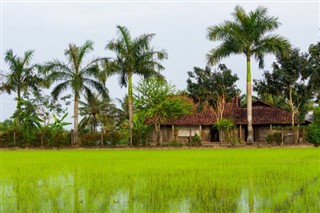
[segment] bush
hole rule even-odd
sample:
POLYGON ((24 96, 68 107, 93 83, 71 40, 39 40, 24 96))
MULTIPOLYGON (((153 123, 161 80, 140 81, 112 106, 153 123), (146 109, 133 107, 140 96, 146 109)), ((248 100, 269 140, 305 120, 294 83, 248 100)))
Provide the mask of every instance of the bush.
POLYGON ((269 144, 273 144, 274 142, 278 145, 281 145, 282 141, 281 134, 281 132, 276 132, 272 134, 268 134, 266 137, 266 142, 269 144))
POLYGON ((306 137, 307 141, 315 145, 315 146, 319 146, 320 144, 320 125, 316 124, 317 123, 313 123, 309 125, 307 129, 307 135, 306 137))
POLYGON ((101 133, 97 132, 88 132, 90 133, 82 134, 80 137, 81 142, 81 146, 95 146, 100 145, 101 133))
POLYGON ((307 135, 306 137, 307 141, 315 145, 315 146, 319 146, 320 144, 320 107, 316 107, 314 110, 314 119, 313 123, 308 126, 307 131, 307 135))
POLYGON ((201 140, 200 136, 196 133, 195 135, 191 137, 191 141, 189 143, 190 146, 200 146, 201 144, 201 140))
POLYGON ((269 144, 273 144, 274 142, 274 135, 272 134, 268 134, 266 137, 266 142, 269 144))
POLYGON ((281 145, 282 141, 281 134, 280 132, 277 132, 273 134, 274 140, 278 145, 281 145))

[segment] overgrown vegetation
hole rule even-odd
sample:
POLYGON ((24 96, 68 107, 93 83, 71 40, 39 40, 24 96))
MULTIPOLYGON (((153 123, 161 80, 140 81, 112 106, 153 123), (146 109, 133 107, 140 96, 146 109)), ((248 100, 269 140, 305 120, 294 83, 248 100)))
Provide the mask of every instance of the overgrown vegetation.
POLYGON ((314 116, 314 120, 313 123, 310 124, 307 129, 307 139, 308 141, 316 146, 319 146, 320 144, 320 107, 315 107, 313 112, 314 116))

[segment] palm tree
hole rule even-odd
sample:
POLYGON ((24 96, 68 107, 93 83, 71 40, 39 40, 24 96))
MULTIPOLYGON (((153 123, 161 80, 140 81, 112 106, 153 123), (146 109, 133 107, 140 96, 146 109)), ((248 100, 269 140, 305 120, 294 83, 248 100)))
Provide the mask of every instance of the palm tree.
POLYGON ((128 87, 128 101, 130 141, 130 146, 132 146, 133 118, 133 105, 132 78, 133 74, 137 74, 146 78, 153 76, 163 77, 158 71, 165 69, 157 60, 162 60, 167 58, 167 54, 164 50, 158 51, 152 50, 154 49, 150 47, 150 43, 155 34, 144 34, 136 38, 132 38, 127 28, 123 26, 117 26, 119 33, 119 37, 115 40, 110 41, 107 45, 106 48, 116 53, 113 69, 113 73, 119 74, 119 82, 121 86, 128 87))
POLYGON ((284 38, 276 34, 267 34, 278 28, 280 24, 277 17, 267 16, 267 8, 259 7, 255 10, 251 11, 247 14, 242 7, 236 5, 235 12, 232 14, 234 19, 233 21, 225 21, 219 25, 212 26, 208 28, 208 38, 212 41, 223 41, 218 47, 212 49, 207 55, 208 63, 212 65, 224 58, 234 54, 243 54, 246 56, 247 66, 247 84, 246 88, 247 92, 247 108, 248 134, 247 143, 251 144, 253 140, 252 117, 252 90, 251 69, 251 65, 250 61, 252 56, 259 62, 259 68, 264 68, 264 56, 267 54, 280 54, 287 55, 291 47, 289 42, 284 38))
MULTIPOLYGON (((22 98, 21 96, 27 94, 29 89, 32 89, 33 91, 37 91, 37 86, 40 82, 40 78, 36 77, 35 72, 37 65, 32 65, 31 62, 34 51, 30 50, 25 52, 23 57, 20 57, 14 54, 11 49, 5 52, 5 61, 9 66, 10 73, 4 76, 6 81, 0 86, 0 90, 10 94, 15 91, 17 101, 16 110, 18 114, 21 110, 21 104, 19 104, 22 98)), ((19 125, 19 118, 16 119, 16 124, 19 125)))
POLYGON ((103 115, 108 113, 108 106, 110 102, 110 101, 109 97, 101 99, 98 95, 94 94, 93 96, 87 95, 85 95, 85 101, 79 101, 81 107, 79 108, 80 112, 80 114, 84 116, 79 125, 81 128, 85 128, 89 126, 92 132, 96 132, 97 127, 100 122, 100 121, 99 117, 103 115))
POLYGON ((87 94, 92 95, 92 87, 104 96, 106 96, 106 89, 103 83, 98 80, 101 75, 101 69, 98 62, 102 60, 107 60, 102 58, 92 60, 83 66, 85 56, 93 50, 93 41, 86 41, 83 46, 78 47, 74 44, 69 44, 69 48, 65 50, 64 54, 67 58, 67 63, 57 60, 50 62, 46 63, 45 70, 48 74, 47 78, 51 83, 58 82, 62 82, 56 85, 51 93, 54 99, 57 100, 58 96, 64 91, 71 88, 74 99, 74 116, 73 145, 79 145, 78 134, 78 108, 81 92, 85 91, 87 94))

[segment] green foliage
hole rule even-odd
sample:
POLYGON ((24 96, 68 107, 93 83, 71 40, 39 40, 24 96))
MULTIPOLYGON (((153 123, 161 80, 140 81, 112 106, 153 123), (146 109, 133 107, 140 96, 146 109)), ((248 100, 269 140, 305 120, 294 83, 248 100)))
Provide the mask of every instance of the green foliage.
POLYGON ((128 104, 129 128, 130 145, 132 146, 133 140, 133 118, 134 120, 133 112, 133 87, 132 78, 133 74, 142 76, 146 79, 152 76, 156 76, 161 78, 165 78, 159 72, 165 68, 158 62, 167 58, 167 53, 163 50, 157 51, 153 49, 150 45, 150 43, 155 34, 144 34, 133 39, 129 31, 126 27, 117 25, 117 27, 119 34, 118 38, 109 42, 106 46, 106 48, 114 52, 116 56, 112 64, 109 68, 110 74, 119 74, 119 84, 122 86, 128 87, 128 104))
MULTIPOLYGON (((10 72, 5 76, 5 81, 0 87, 0 91, 4 91, 8 93, 15 92, 17 96, 17 109, 19 112, 19 102, 23 95, 28 95, 32 91, 38 91, 39 89, 38 87, 42 80, 35 73, 37 65, 32 65, 31 62, 33 55, 34 51, 30 50, 25 52, 23 57, 20 57, 14 54, 11 49, 5 52, 5 57, 4 61, 8 64, 10 72)), ((18 120, 18 125, 20 122, 18 120)))
POLYGON ((309 125, 307 131, 307 139, 306 137, 307 141, 308 141, 316 146, 319 146, 320 144, 320 125, 315 123, 313 123, 309 125))
POLYGON ((79 145, 78 136, 78 103, 82 92, 86 92, 88 94, 93 95, 92 89, 96 90, 105 98, 107 94, 106 92, 107 90, 104 84, 100 78, 102 76, 101 73, 106 68, 101 66, 98 62, 107 60, 103 58, 94 59, 85 64, 85 58, 89 53, 93 51, 93 41, 87 41, 81 46, 77 46, 74 44, 69 44, 68 50, 67 48, 64 53, 67 59, 66 63, 58 60, 54 60, 45 64, 43 71, 46 76, 47 81, 51 84, 58 83, 53 89, 51 93, 54 100, 57 100, 58 96, 62 93, 68 89, 71 89, 71 93, 74 97, 74 138, 73 145, 79 145))
POLYGON ((219 120, 213 125, 219 130, 220 136, 220 142, 228 141, 230 140, 229 136, 229 132, 233 127, 234 129, 235 125, 232 120, 233 119, 227 118, 223 118, 219 120))
POLYGON ((276 133, 268 134, 266 137, 266 141, 269 145, 270 144, 276 143, 277 145, 281 145, 282 141, 281 134, 281 132, 274 132, 276 133))
MULTIPOLYGON (((305 75, 309 68, 307 56, 308 55, 300 53, 298 49, 293 49, 289 55, 285 57, 282 55, 277 55, 277 61, 273 63, 273 72, 265 71, 263 80, 254 80, 254 85, 253 89, 258 92, 259 96, 261 96, 266 93, 276 97, 282 97, 291 113, 295 115, 297 114, 300 116, 300 120, 305 117, 306 112, 305 107, 310 99, 312 94, 309 86, 302 80, 307 77, 303 75, 305 75)), ((291 122, 294 124, 294 121, 291 122)))
POLYGON ((46 147, 69 147, 71 144, 71 135, 70 131, 68 131, 61 129, 54 129, 47 127, 46 127, 40 132, 38 132, 38 145, 40 145, 40 141, 39 140, 42 136, 44 140, 42 144, 46 147))
POLYGON ((193 106, 192 102, 184 97, 178 96, 175 95, 175 89, 172 85, 168 84, 163 80, 158 78, 150 78, 146 80, 141 80, 136 88, 135 108, 142 118, 144 123, 145 119, 155 126, 158 137, 158 142, 160 142, 160 129, 159 125, 168 119, 173 119, 185 114, 189 114, 193 111, 193 106))
POLYGON ((189 145, 194 146, 200 146, 201 144, 201 139, 199 135, 197 134, 195 134, 195 135, 191 137, 191 142, 190 140, 189 145))
POLYGON ((314 118, 314 119, 313 123, 310 124, 307 129, 307 138, 306 136, 307 141, 308 141, 316 146, 319 146, 320 144, 320 107, 318 106, 319 107, 315 107, 313 112, 314 118))
POLYGON ((214 124, 214 125, 218 130, 227 131, 234 127, 235 125, 230 118, 223 118, 221 119, 214 124))
POLYGON ((11 129, 1 134, 0 141, 0 147, 41 147, 41 138, 43 138, 43 147, 65 147, 70 146, 71 142, 71 135, 69 131, 53 129, 48 127, 44 127, 41 129, 31 131, 27 131, 21 128, 15 129, 11 129))
MULTIPOLYGON (((200 103, 199 107, 207 103, 212 107, 219 113, 224 107, 225 102, 229 102, 233 97, 239 94, 239 90, 235 84, 235 82, 239 79, 236 74, 233 75, 231 70, 227 68, 225 64, 219 64, 217 69, 212 72, 210 68, 202 69, 195 66, 193 72, 189 71, 188 74, 187 85, 187 89, 191 97, 196 103, 200 103)), ((223 116, 223 112, 218 115, 219 118, 223 116)))
POLYGON ((141 113, 136 113, 134 116, 134 126, 133 145, 142 145, 144 146, 148 144, 152 130, 152 126, 148 125, 145 124, 145 120, 146 118, 144 114, 140 112, 141 113))
MULTIPOLYGON (((246 71, 247 93, 248 98, 247 101, 247 107, 252 105, 251 99, 252 95, 251 80, 251 58, 254 57, 259 63, 259 68, 263 68, 265 55, 270 54, 278 54, 287 55, 287 54, 291 48, 289 41, 283 37, 277 34, 270 34, 279 27, 280 23, 276 17, 270 16, 266 13, 268 12, 267 8, 260 6, 256 9, 247 13, 241 6, 237 5, 234 12, 232 21, 225 21, 221 24, 209 27, 207 36, 210 41, 222 41, 218 46, 213 48, 207 55, 208 63, 212 65, 218 63, 221 59, 226 58, 233 54, 244 54, 246 57, 247 73, 246 71)), ((253 140, 253 131, 248 131, 247 141, 249 145, 253 140)), ((252 129, 252 119, 248 120, 248 129, 252 129)), ((248 109, 248 118, 252 118, 252 110, 248 109)))
POLYGON ((50 129, 51 128, 55 130, 63 130, 65 126, 69 125, 72 123, 66 122, 63 120, 67 117, 68 113, 66 113, 61 117, 63 118, 59 119, 56 117, 57 116, 53 114, 54 122, 48 125, 50 129))
POLYGON ((13 128, 14 127, 14 123, 11 119, 7 119, 2 122, 0 122, 0 134, 3 132, 5 132, 13 128))
POLYGON ((268 134, 265 139, 267 140, 265 141, 269 144, 273 144, 274 142, 274 138, 273 134, 268 134))
POLYGON ((309 68, 307 75, 310 75, 310 78, 308 84, 309 86, 312 90, 313 95, 316 99, 316 102, 320 103, 320 83, 319 85, 320 79, 320 42, 318 42, 315 44, 310 45, 309 50, 309 68))
POLYGON ((82 147, 83 146, 96 146, 100 144, 101 134, 102 133, 94 132, 88 132, 90 133, 82 134, 80 137, 82 147))

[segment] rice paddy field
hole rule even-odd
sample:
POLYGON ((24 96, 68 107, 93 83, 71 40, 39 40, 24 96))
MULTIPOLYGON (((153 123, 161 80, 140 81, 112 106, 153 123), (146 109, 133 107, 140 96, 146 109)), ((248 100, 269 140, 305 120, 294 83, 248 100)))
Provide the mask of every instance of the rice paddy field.
POLYGON ((1 150, 1 203, 0 212, 320 212, 320 149, 314 148, 271 148, 267 149, 199 149, 157 150, 15 150, 1 150))

